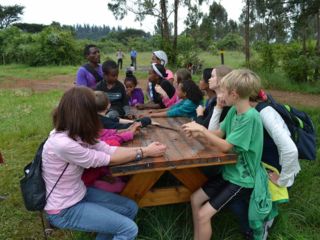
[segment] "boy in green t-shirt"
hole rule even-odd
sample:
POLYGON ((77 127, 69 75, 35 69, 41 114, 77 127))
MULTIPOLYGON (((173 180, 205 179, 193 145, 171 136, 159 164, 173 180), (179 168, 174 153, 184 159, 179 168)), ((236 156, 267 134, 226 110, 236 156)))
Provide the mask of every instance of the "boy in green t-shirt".
POLYGON ((225 165, 222 169, 222 174, 210 180, 201 188, 192 194, 191 200, 194 228, 194 240, 210 239, 212 234, 211 222, 211 218, 221 209, 241 195, 246 194, 250 194, 255 185, 256 170, 261 168, 261 159, 263 143, 263 126, 258 112, 250 106, 249 100, 249 96, 260 88, 260 81, 258 76, 250 70, 235 70, 224 77, 221 81, 219 97, 225 101, 226 105, 232 106, 223 122, 221 124, 219 130, 213 132, 194 122, 188 123, 183 125, 184 132, 190 137, 194 137, 203 138, 214 145, 223 152, 235 151, 238 155, 237 163, 232 165, 225 165))

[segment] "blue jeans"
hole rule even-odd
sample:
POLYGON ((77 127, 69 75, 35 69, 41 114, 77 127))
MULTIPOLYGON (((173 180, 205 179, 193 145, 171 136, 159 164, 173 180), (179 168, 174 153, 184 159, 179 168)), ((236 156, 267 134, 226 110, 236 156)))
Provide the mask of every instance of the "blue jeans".
POLYGON ((135 202, 119 195, 93 188, 88 188, 86 195, 80 202, 69 208, 63 210, 58 214, 47 214, 47 217, 50 223, 55 226, 62 229, 68 229, 89 232, 96 232, 98 233, 96 237, 97 240, 107 239, 120 240, 128 240, 135 239, 138 233, 138 228, 133 220, 137 214, 138 208, 135 202))

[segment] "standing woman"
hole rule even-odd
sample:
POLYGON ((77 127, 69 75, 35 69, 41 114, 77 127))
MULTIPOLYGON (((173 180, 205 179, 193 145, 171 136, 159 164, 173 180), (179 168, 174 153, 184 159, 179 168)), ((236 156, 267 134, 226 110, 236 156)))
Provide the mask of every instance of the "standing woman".
POLYGON ((54 129, 50 134, 44 146, 42 157, 42 166, 43 176, 46 186, 47 196, 51 192, 44 209, 51 224, 59 228, 66 229, 97 233, 96 239, 133 239, 137 236, 138 230, 137 226, 133 220, 137 213, 138 208, 135 202, 119 195, 93 188, 86 188, 81 178, 84 169, 86 168, 120 164, 134 160, 139 160, 143 157, 147 157, 160 156, 164 154, 166 146, 157 142, 152 143, 146 147, 127 148, 121 147, 112 147, 98 140, 98 134, 101 128, 100 122, 97 114, 94 93, 91 89, 82 87, 74 87, 67 91, 63 96, 53 115, 53 121, 54 129), (60 181, 56 182, 61 175, 60 181))

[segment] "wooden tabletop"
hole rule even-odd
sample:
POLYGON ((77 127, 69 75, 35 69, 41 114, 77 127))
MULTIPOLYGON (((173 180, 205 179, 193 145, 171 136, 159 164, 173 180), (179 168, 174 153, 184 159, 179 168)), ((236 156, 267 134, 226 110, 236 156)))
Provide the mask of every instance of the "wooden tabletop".
POLYGON ((207 144, 192 138, 188 138, 181 130, 181 125, 192 120, 185 118, 155 118, 154 120, 160 123, 162 126, 172 128, 172 129, 163 128, 156 126, 150 126, 141 129, 140 133, 135 136, 133 141, 132 141, 123 145, 129 147, 146 146, 152 142, 157 141, 166 144, 167 148, 165 155, 161 157, 151 158, 146 158, 140 161, 109 167, 114 176, 128 175, 143 172, 159 171, 175 169, 179 169, 195 167, 214 165, 230 164, 235 163, 236 155, 232 153, 227 154, 220 152, 215 148, 207 144))

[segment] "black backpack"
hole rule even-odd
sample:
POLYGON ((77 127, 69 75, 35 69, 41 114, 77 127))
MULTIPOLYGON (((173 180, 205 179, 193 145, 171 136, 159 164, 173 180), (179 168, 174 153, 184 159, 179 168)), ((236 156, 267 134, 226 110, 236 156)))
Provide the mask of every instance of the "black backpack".
POLYGON ((291 137, 295 144, 298 150, 299 159, 316 160, 316 134, 314 126, 310 116, 306 113, 290 106, 278 103, 270 94, 267 94, 267 100, 264 102, 260 102, 255 108, 260 112, 264 107, 270 106, 276 110, 281 116, 285 122, 291 134, 291 137))
POLYGON ((20 186, 22 195, 26 209, 30 211, 40 211, 44 209, 47 200, 56 186, 58 182, 67 168, 69 164, 68 162, 66 166, 53 187, 46 198, 46 188, 45 183, 42 176, 42 157, 43 147, 46 141, 45 139, 40 145, 32 162, 25 166, 24 171, 24 177, 20 181, 20 186))

